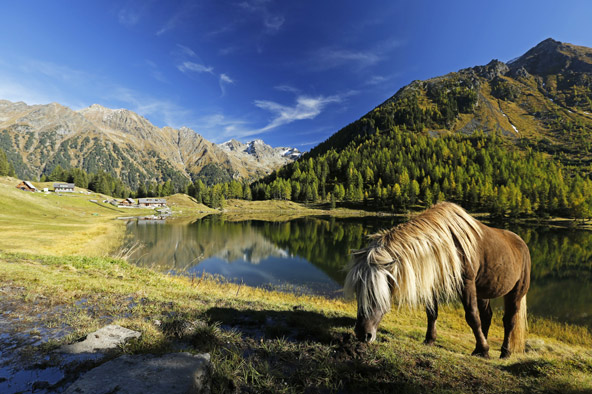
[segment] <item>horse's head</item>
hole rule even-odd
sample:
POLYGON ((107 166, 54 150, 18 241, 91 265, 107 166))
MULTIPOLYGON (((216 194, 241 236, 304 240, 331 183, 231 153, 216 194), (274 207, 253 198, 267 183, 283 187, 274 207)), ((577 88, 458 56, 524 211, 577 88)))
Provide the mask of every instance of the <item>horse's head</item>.
POLYGON ((361 253, 354 256, 354 261, 346 278, 345 287, 346 296, 351 296, 355 293, 357 300, 358 307, 355 331, 358 340, 366 342, 371 342, 375 340, 378 326, 386 312, 390 310, 391 303, 392 275, 385 266, 374 264, 369 264, 366 256, 361 253))
MULTIPOLYGON (((358 340, 360 341, 369 343, 374 341, 376 338, 377 329, 385 313, 377 308, 373 308, 370 313, 365 312, 358 306, 358 310, 356 323, 354 331, 358 340)), ((358 305, 360 305, 359 301, 358 305)))

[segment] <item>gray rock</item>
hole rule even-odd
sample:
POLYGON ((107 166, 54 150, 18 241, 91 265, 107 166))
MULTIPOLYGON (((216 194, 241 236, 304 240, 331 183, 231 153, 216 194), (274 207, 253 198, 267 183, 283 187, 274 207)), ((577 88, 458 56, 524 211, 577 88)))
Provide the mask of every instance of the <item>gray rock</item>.
POLYGON ((142 394, 209 393, 211 375, 210 354, 202 354, 194 355, 187 353, 174 353, 162 356, 148 355, 125 355, 104 364, 90 371, 81 377, 66 390, 65 394, 142 394))
POLYGON ((491 62, 484 66, 478 66, 474 67, 475 72, 480 76, 490 81, 497 77, 501 75, 505 75, 509 71, 509 67, 504 63, 494 58, 491 62))
POLYGON ((139 338, 141 333, 116 325, 108 325, 88 335, 84 341, 60 347, 58 351, 69 354, 92 353, 99 351, 106 351, 114 349, 128 340, 134 338, 139 338))

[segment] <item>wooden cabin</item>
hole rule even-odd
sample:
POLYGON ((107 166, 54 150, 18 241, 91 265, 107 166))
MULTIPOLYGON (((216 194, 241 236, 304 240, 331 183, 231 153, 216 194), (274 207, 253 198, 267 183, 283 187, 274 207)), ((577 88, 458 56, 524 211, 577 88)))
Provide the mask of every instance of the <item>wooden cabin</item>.
POLYGON ((117 206, 121 208, 133 208, 137 207, 136 201, 132 198, 127 198, 123 200, 118 202, 117 206))
POLYGON ((37 191, 37 188, 28 181, 23 181, 16 186, 19 189, 24 191, 35 192, 37 191))

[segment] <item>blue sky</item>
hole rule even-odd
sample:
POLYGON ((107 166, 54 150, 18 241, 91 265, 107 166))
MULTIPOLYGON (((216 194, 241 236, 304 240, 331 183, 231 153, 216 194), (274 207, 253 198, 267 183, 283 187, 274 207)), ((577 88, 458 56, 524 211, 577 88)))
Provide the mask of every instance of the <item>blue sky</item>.
POLYGON ((37 104, 57 102, 77 110, 95 103, 112 108, 126 108, 142 114, 157 126, 190 127, 209 140, 220 143, 232 138, 243 141, 260 138, 274 146, 295 146, 302 150, 308 150, 393 95, 400 88, 413 80, 430 78, 463 68, 488 63, 493 57, 507 62, 548 37, 579 45, 592 46, 592 3, 585 1, 507 1, 485 2, 463 1, 307 1, 242 0, 182 1, 48 1, 3 1, 0 16, 0 99, 37 104))

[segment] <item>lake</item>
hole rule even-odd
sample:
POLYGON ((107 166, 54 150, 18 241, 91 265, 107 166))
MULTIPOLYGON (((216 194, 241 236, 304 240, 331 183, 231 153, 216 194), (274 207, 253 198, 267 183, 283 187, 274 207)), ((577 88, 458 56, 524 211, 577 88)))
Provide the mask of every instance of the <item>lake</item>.
MULTIPOLYGON (((272 289, 341 298, 349 250, 363 247, 367 242, 367 236, 379 230, 397 225, 401 219, 393 217, 336 218, 332 217, 310 217, 280 222, 258 221, 226 221, 223 216, 215 215, 190 222, 128 221, 124 250, 134 246, 129 254, 129 261, 143 267, 148 267, 171 273, 198 277, 205 273, 218 275, 229 281, 272 289)), ((502 225, 496 227, 505 227, 519 234, 529 244, 532 260, 531 286, 528 296, 529 313, 592 328, 592 232, 583 230, 553 229, 544 226, 502 225)))

